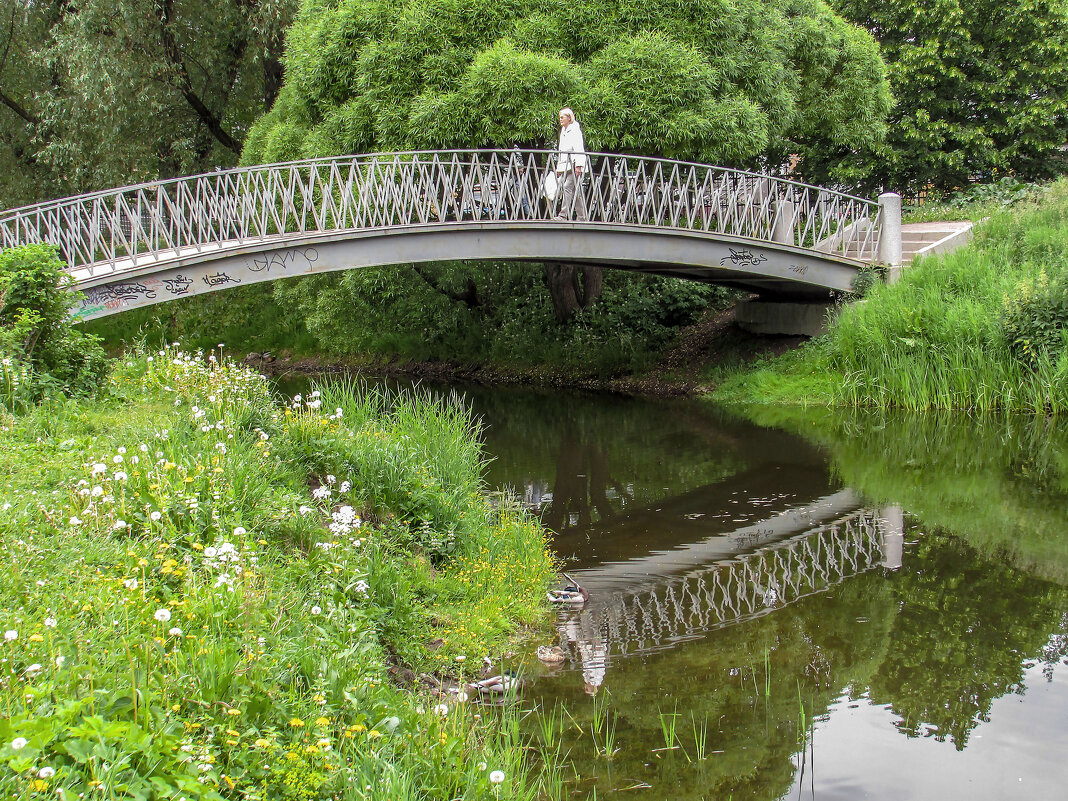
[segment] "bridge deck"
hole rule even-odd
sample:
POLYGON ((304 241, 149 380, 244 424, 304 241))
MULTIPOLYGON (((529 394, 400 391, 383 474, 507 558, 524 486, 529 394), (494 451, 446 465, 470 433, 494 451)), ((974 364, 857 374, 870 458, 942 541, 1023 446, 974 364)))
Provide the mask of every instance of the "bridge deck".
POLYGON ((86 318, 182 296, 292 273, 459 258, 578 261, 747 287, 763 293, 810 296, 845 290, 861 265, 880 257, 881 210, 877 204, 854 196, 777 177, 684 162, 613 154, 591 154, 591 168, 569 206, 543 188, 544 177, 554 171, 555 159, 546 152, 510 150, 371 154, 224 171, 175 180, 155 182, 51 202, 0 214, 0 247, 42 242, 55 244, 83 289, 100 289, 81 309, 86 318), (332 253, 320 263, 297 251, 310 247, 332 253))

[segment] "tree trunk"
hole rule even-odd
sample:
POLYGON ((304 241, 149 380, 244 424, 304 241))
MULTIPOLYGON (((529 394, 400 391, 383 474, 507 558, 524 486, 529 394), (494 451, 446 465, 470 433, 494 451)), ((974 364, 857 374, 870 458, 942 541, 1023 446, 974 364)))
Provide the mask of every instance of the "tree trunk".
POLYGON ((583 289, 581 295, 582 308, 588 308, 600 298, 602 292, 603 282, 603 268, 585 265, 582 269, 583 289))
POLYGON ((550 263, 545 265, 546 281, 552 301, 557 322, 564 325, 581 309, 589 308, 602 294, 603 278, 602 268, 583 265, 550 263))
POLYGON ((571 264, 550 263, 545 265, 546 281, 552 301, 557 322, 561 324, 568 322, 580 308, 580 304, 576 290, 577 283, 576 266, 571 264))

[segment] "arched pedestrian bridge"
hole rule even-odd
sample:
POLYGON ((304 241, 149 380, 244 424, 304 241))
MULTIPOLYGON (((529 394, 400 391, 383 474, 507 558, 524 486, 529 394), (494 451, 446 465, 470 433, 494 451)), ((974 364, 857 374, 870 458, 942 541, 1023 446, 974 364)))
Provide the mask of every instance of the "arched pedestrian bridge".
POLYGON ((86 297, 76 316, 89 319, 177 298, 268 280, 358 267, 464 259, 580 263, 659 274, 747 289, 765 297, 814 301, 849 289, 859 269, 866 263, 895 263, 892 239, 883 230, 892 214, 873 201, 777 177, 673 160, 593 153, 578 197, 567 207, 546 197, 543 181, 557 163, 551 152, 512 150, 498 151, 441 151, 360 155, 229 170, 93 193, 0 213, 0 246, 5 248, 34 243, 54 243, 86 297))

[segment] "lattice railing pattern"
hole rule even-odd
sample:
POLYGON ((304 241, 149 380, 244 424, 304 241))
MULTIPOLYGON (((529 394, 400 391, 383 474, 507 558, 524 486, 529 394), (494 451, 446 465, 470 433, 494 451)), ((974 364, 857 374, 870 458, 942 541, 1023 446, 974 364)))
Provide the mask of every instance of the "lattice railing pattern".
POLYGON ((799 246, 867 262, 876 259, 880 225, 878 204, 850 195, 771 176, 672 160, 593 153, 582 183, 581 199, 562 209, 561 193, 550 203, 542 190, 544 178, 558 163, 551 152, 512 149, 501 151, 439 151, 362 155, 220 171, 193 177, 148 183, 21 208, 0 214, 0 247, 37 243, 54 243, 69 266, 92 275, 107 274, 194 252, 295 235, 479 220, 487 223, 583 216, 591 223, 622 223, 711 232, 799 246))
POLYGON ((810 532, 648 588, 624 594, 574 615, 586 617, 572 626, 585 642, 563 642, 577 662, 583 658, 580 649, 593 640, 599 640, 598 653, 604 656, 661 650, 686 640, 698 638, 713 629, 765 614, 875 567, 882 559, 882 537, 877 513, 863 511, 825 525, 810 532))

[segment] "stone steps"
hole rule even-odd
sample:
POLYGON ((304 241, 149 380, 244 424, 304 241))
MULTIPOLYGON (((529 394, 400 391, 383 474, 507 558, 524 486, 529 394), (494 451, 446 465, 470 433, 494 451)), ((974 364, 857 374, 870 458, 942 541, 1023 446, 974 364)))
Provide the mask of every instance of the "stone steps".
POLYGON ((917 256, 949 252, 969 242, 974 223, 967 221, 947 222, 910 223, 902 226, 902 263, 907 265, 917 256))

